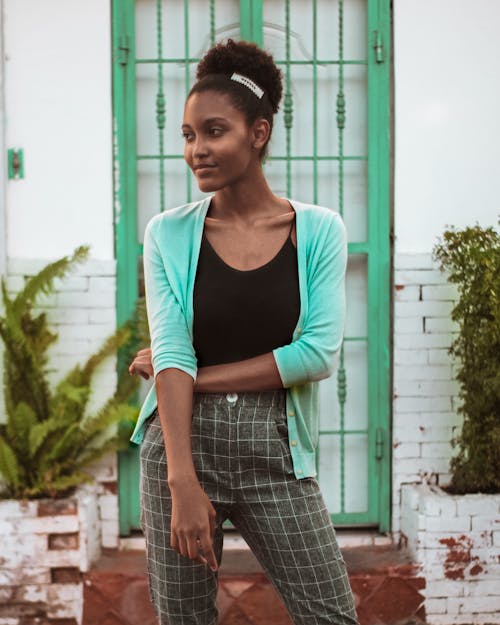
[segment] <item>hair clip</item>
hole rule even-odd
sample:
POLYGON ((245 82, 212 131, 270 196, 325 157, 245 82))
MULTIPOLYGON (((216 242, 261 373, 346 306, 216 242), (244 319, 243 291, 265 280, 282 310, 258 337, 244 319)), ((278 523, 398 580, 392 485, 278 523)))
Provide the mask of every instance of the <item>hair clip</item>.
POLYGON ((230 78, 230 79, 234 81, 238 82, 242 84, 248 88, 260 99, 264 96, 264 90, 257 85, 257 84, 247 77, 234 72, 230 78))

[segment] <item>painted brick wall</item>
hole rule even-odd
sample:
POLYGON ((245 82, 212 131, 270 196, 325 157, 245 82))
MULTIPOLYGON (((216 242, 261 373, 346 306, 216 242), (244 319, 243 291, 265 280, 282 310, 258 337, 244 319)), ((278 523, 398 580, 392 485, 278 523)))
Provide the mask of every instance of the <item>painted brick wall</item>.
MULTIPOLYGON (((74 268, 64 280, 57 280, 55 294, 40 297, 37 310, 46 311, 49 324, 59 334, 59 338, 49 350, 51 372, 49 378, 52 384, 56 384, 71 367, 86 360, 116 328, 116 306, 115 302, 116 280, 116 262, 91 259, 74 268)), ((102 522, 102 545, 106 547, 118 547, 117 454, 110 454, 91 466, 91 471, 101 485, 99 500, 100 518, 102 522)), ((116 384, 116 358, 111 358, 99 368, 94 379, 92 396, 89 405, 89 412, 99 408, 114 391, 116 384)), ((16 259, 10 258, 7 265, 7 288, 11 295, 23 286, 25 276, 33 275, 49 262, 48 260, 16 259)), ((5 421, 3 396, 0 396, 0 421, 5 421)), ((2 371, 2 361, 0 365, 0 375, 2 371)))
POLYGON ((453 379, 456 366, 447 352, 457 331, 456 325, 450 318, 451 311, 457 298, 456 286, 449 283, 429 254, 400 254, 394 258, 394 352, 393 413, 393 485, 393 530, 397 539, 400 526, 401 483, 428 481, 443 485, 449 482, 449 461, 455 451, 449 443, 459 430, 463 418, 457 413, 458 383, 453 379))
POLYGON ((406 485, 402 486, 401 533, 403 541, 409 548, 416 562, 421 565, 422 573, 426 580, 425 595, 426 622, 433 625, 500 623, 500 495, 473 494, 456 496, 449 495, 437 487, 421 484, 417 485, 406 485))

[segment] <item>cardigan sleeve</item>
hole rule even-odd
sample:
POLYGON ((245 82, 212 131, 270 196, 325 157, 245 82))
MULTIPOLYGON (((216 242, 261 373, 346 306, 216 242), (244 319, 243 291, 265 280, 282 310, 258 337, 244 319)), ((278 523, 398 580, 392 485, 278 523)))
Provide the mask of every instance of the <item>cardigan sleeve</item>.
POLYGON ((167 275, 161 253, 150 222, 147 226, 145 232, 143 253, 146 306, 151 339, 152 361, 155 379, 161 370, 168 368, 177 368, 192 376, 196 381, 197 369, 197 362, 185 316, 179 303, 173 291, 167 275))
POLYGON ((273 353, 284 388, 329 377, 333 370, 336 355, 342 344, 346 312, 345 278, 347 263, 348 249, 347 232, 341 216, 336 212, 324 239, 320 253, 316 263, 308 272, 307 286, 308 300, 308 308, 303 327, 296 330, 296 339, 290 344, 276 348, 273 353))

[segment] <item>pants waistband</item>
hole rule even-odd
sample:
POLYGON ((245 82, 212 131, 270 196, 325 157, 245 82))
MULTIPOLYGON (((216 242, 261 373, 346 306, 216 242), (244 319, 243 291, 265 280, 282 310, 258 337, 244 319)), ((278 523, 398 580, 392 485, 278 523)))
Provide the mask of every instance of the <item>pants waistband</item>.
POLYGON ((273 406, 279 408, 285 408, 286 404, 286 389, 279 389, 270 391, 222 393, 194 393, 194 403, 198 403, 206 405, 223 405, 256 406, 273 406))

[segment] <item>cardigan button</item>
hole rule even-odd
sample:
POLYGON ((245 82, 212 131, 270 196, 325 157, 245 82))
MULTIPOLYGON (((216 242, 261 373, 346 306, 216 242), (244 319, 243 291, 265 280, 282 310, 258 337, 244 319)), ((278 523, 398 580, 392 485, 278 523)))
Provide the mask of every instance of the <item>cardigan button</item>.
POLYGON ((303 472, 301 469, 298 469, 297 472, 297 474, 301 475, 303 472))
POLYGON ((290 410, 288 414, 290 415, 288 416, 293 416, 291 417, 295 416, 295 414, 294 410, 290 410))
POLYGON ((226 396, 227 401, 234 404, 238 399, 238 397, 237 393, 228 393, 226 396))
POLYGON ((292 440, 291 443, 292 446, 297 446, 297 442, 296 440, 292 440))

